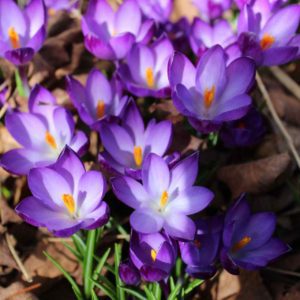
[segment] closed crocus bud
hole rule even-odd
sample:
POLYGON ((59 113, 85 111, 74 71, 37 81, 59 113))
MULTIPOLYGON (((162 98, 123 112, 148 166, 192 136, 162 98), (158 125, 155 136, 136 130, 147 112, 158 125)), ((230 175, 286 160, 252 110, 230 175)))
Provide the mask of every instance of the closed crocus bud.
POLYGON ((130 257, 132 262, 139 271, 143 280, 151 282, 157 282, 164 279, 168 277, 175 263, 177 256, 177 247, 174 240, 169 237, 166 233, 143 234, 135 231, 132 231, 130 243, 130 257))
POLYGON ((127 285, 133 285, 135 286, 139 284, 141 279, 140 274, 138 270, 133 264, 130 260, 129 260, 122 262, 119 266, 119 275, 122 281, 127 285))
POLYGON ((193 241, 183 242, 179 242, 179 245, 182 259, 187 265, 186 272, 190 275, 194 277, 201 278, 207 278, 211 277, 216 273, 217 269, 215 263, 220 249, 220 245, 223 227, 223 216, 215 216, 217 217, 212 217, 205 220, 199 219, 195 221, 196 225, 196 233, 195 237, 193 241))

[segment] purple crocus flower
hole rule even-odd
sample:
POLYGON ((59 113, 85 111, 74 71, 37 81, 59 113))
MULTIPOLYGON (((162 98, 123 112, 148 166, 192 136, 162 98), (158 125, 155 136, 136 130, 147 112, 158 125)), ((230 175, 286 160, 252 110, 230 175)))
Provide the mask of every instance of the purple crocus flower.
POLYGON ((239 120, 226 123, 220 130, 220 137, 224 143, 225 146, 229 148, 242 147, 250 147, 255 145, 259 143, 262 139, 266 132, 266 128, 261 114, 253 107, 243 118, 239 120))
POLYGON ((116 12, 113 9, 106 0, 90 0, 87 11, 82 20, 82 30, 84 35, 86 48, 93 54, 100 59, 115 60, 121 59, 125 57, 135 42, 143 43, 147 43, 152 37, 154 29, 154 20, 147 20, 142 24, 142 14, 138 5, 135 0, 124 0, 116 12))
POLYGON ((130 259, 127 259, 129 260, 120 263, 119 268, 119 275, 121 279, 124 283, 128 285, 132 285, 137 286, 140 282, 141 278, 139 270, 137 269, 130 259))
POLYGON ((155 20, 158 23, 164 23, 168 21, 173 8, 173 5, 172 0, 139 0, 138 3, 143 13, 147 18, 155 20))
POLYGON ((227 11, 230 7, 232 2, 232 0, 193 0, 194 5, 198 8, 201 18, 206 20, 207 21, 218 18, 222 16, 223 12, 227 11))
POLYGON ((118 81, 114 77, 110 82, 99 70, 95 69, 89 73, 85 87, 78 81, 71 76, 67 77, 67 88, 69 95, 81 118, 87 125, 92 126, 95 122, 108 116, 119 116, 122 112, 124 107, 128 100, 127 96, 122 97, 122 89, 118 81))
POLYGON ((167 98, 170 94, 169 83, 167 73, 168 63, 170 58, 174 51, 173 46, 169 39, 163 35, 152 44, 150 46, 139 44, 134 45, 127 57, 127 63, 120 66, 118 73, 128 91, 137 96, 142 97, 151 96, 157 98, 167 98))
POLYGON ((101 173, 96 171, 86 171, 83 164, 78 156, 71 149, 67 147, 54 165, 47 167, 34 168, 29 172, 28 179, 28 183, 33 196, 25 198, 16 208, 16 212, 27 222, 34 226, 45 227, 57 236, 65 237, 73 234, 80 229, 91 230, 106 224, 109 218, 109 207, 102 199, 106 192, 106 183, 101 173))
POLYGON ((203 278, 207 278, 211 277, 216 273, 217 269, 215 265, 215 262, 219 252, 220 245, 223 227, 223 217, 217 216, 206 220, 198 219, 196 222, 196 233, 194 241, 183 242, 179 242, 180 251, 183 262, 187 264, 186 272, 194 277, 203 278))
POLYGON ((196 228, 194 222, 186 215, 192 215, 204 209, 211 201, 213 197, 213 193, 209 190, 203 187, 193 185, 196 179, 198 170, 198 154, 196 153, 179 162, 171 169, 164 159, 155 154, 149 154, 146 158, 142 166, 142 183, 127 176, 122 176, 112 179, 112 186, 115 194, 121 201, 136 210, 130 215, 130 223, 133 229, 141 233, 156 233, 163 229, 172 237, 177 239, 192 240, 194 237, 196 228))
POLYGON ((276 219, 274 214, 269 212, 264 212, 251 214, 249 205, 245 199, 245 195, 242 195, 232 206, 227 212, 225 220, 223 235, 223 247, 221 251, 221 260, 222 264, 227 271, 233 274, 239 274, 239 268, 250 270, 255 270, 264 267, 270 262, 290 250, 289 246, 277 238, 272 238, 276 224, 276 219))
POLYGON ((172 96, 175 106, 183 115, 187 116, 189 121, 193 127, 201 132, 206 133, 217 130, 223 122, 239 119, 244 116, 247 112, 251 103, 251 98, 246 94, 252 86, 255 78, 255 64, 250 58, 239 58, 234 61, 228 66, 226 66, 226 57, 225 52, 221 46, 217 45, 206 51, 200 59, 196 69, 192 64, 182 53, 175 53, 170 62, 169 69, 169 78, 172 91, 172 96))
POLYGON ((80 154, 83 154, 88 141, 84 133, 79 130, 76 134, 74 121, 70 112, 63 108, 55 105, 56 100, 49 91, 40 86, 36 86, 31 92, 29 100, 29 112, 11 112, 6 115, 5 124, 9 132, 23 148, 14 149, 7 152, 1 157, 0 163, 2 167, 12 173, 20 175, 27 174, 31 168, 41 166, 46 166, 55 162, 66 145, 69 145, 72 149, 80 154))
POLYGON ((164 279, 169 276, 174 265, 176 261, 177 255, 177 246, 174 240, 165 233, 164 232, 160 233, 144 234, 132 231, 131 235, 130 244, 130 257, 132 262, 135 266, 140 272, 142 279, 149 282, 155 282, 160 281, 164 279))
POLYGON ((31 0, 27 6, 22 11, 13 0, 0 0, 0 56, 5 58, 16 65, 21 65, 29 62, 37 51, 41 48, 46 36, 45 24, 46 20, 44 4, 42 0, 31 0))
POLYGON ((265 66, 284 64, 291 61, 296 57, 300 44, 296 45, 291 43, 296 34, 297 29, 299 25, 300 15, 300 5, 290 5, 282 9, 278 10, 274 13, 270 13, 268 9, 261 12, 256 12, 253 6, 245 5, 239 17, 238 24, 238 31, 239 37, 237 42, 242 56, 248 56, 254 59, 258 66, 264 65, 265 66))
POLYGON ((154 153, 160 156, 164 156, 170 144, 172 136, 172 125, 170 121, 162 121, 157 123, 153 118, 145 128, 144 122, 140 113, 134 101, 132 99, 125 109, 122 121, 119 123, 114 120, 103 121, 98 124, 98 131, 105 150, 99 157, 100 161, 105 164, 116 173, 129 175, 139 179, 141 176, 141 166, 146 156, 150 153, 154 153))
POLYGON ((228 46, 235 41, 236 38, 230 25, 227 20, 221 20, 217 21, 213 26, 203 21, 199 18, 195 18, 192 25, 190 35, 190 41, 191 47, 193 51, 196 55, 200 57, 204 53, 206 49, 210 48, 216 45, 220 45, 224 48, 228 46))

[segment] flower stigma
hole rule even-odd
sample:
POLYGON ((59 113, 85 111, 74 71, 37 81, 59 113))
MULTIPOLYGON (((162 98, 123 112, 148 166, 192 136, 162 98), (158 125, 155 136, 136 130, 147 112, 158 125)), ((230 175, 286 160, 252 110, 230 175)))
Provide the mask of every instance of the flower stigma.
POLYGON ((146 81, 147 85, 149 88, 153 88, 155 84, 154 79, 153 69, 150 67, 149 66, 146 70, 146 81))
POLYGON ((265 33, 260 41, 260 45, 263 50, 267 50, 268 49, 274 44, 275 40, 276 39, 272 36, 266 33, 266 35, 265 33))
POLYGON ((143 152, 141 147, 139 146, 134 146, 133 154, 135 163, 137 167, 140 167, 142 165, 143 157, 143 152))
POLYGON ((155 262, 157 257, 157 252, 153 249, 151 249, 151 257, 153 262, 155 262))
POLYGON ((96 111, 97 118, 100 119, 104 116, 105 112, 105 102, 103 100, 99 100, 97 104, 96 111))
POLYGON ((206 88, 204 92, 204 105, 206 109, 209 109, 213 102, 215 97, 215 85, 213 85, 212 88, 208 89, 206 88))
POLYGON ((20 43, 20 39, 18 34, 15 30, 13 26, 9 27, 8 31, 8 35, 10 40, 11 46, 15 49, 19 48, 21 47, 20 43))
POLYGON ((62 199, 64 203, 70 214, 74 214, 75 210, 75 202, 73 196, 69 194, 63 194, 62 197, 62 199))
POLYGON ((167 191, 163 191, 163 192, 160 199, 160 206, 161 208, 165 208, 165 207, 167 204, 169 196, 167 191))
POLYGON ((248 245, 252 239, 251 237, 247 236, 246 236, 241 239, 241 240, 234 244, 232 248, 232 252, 234 253, 242 249, 248 245))
POLYGON ((52 148, 56 150, 57 148, 56 140, 55 139, 52 134, 51 135, 49 131, 46 131, 45 138, 46 143, 52 148))

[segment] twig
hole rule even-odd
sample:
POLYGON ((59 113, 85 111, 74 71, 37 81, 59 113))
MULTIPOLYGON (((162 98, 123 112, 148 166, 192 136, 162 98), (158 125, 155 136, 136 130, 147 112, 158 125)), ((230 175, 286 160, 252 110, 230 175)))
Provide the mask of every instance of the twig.
POLYGON ((31 276, 30 276, 21 260, 14 247, 11 241, 10 237, 8 233, 5 234, 7 244, 10 251, 13 257, 21 271, 24 276, 25 281, 30 282, 34 281, 33 280, 31 276))
POLYGON ((295 272, 293 271, 278 269, 279 268, 266 267, 265 270, 278 273, 281 274, 295 277, 300 278, 300 273, 295 272))
POLYGON ((30 286, 22 289, 18 291, 7 297, 7 299, 9 299, 15 297, 15 296, 24 294, 39 288, 41 285, 40 283, 36 283, 36 284, 30 286))
POLYGON ((8 102, 5 102, 0 111, 0 121, 6 112, 9 106, 8 102))
POLYGON ((256 76, 256 77, 259 89, 261 92, 266 102, 268 108, 275 122, 282 134, 285 139, 290 150, 299 168, 300 168, 300 158, 293 142, 293 140, 284 126, 275 109, 272 102, 268 92, 258 72, 257 71, 256 76))
POLYGON ((288 74, 278 67, 276 66, 272 67, 271 66, 270 70, 274 76, 278 79, 280 83, 284 85, 296 98, 300 100, 300 87, 288 74))

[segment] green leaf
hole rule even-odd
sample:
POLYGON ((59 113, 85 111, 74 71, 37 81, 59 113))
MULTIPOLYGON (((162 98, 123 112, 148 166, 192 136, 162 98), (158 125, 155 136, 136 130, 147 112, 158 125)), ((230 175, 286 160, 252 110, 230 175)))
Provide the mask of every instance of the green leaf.
POLYGON ((84 257, 86 249, 86 247, 85 243, 78 233, 76 233, 72 235, 72 239, 75 246, 77 250, 82 256, 83 257, 84 257))
POLYGON ((93 279, 96 280, 97 276, 100 275, 101 272, 105 263, 106 263, 106 261, 110 253, 111 249, 112 248, 108 248, 104 254, 103 255, 101 259, 99 260, 97 265, 93 273, 93 279))
POLYGON ((119 300, 116 295, 115 292, 110 290, 106 285, 102 284, 99 283, 95 281, 90 279, 94 285, 100 289, 102 291, 112 300, 119 300))
POLYGON ((95 291, 93 289, 91 295, 91 300, 99 300, 97 295, 95 291))
POLYGON ((192 290, 201 285, 204 281, 205 280, 200 279, 196 279, 192 281, 185 290, 185 294, 184 292, 185 295, 189 294, 192 290))
POLYGON ((170 290, 173 290, 175 287, 175 283, 172 275, 170 278, 170 290))
POLYGON ((161 298, 162 293, 161 288, 159 283, 155 282, 154 284, 153 282, 153 286, 152 290, 155 296, 156 300, 160 300, 161 298))
POLYGON ((182 286, 182 282, 178 281, 178 282, 175 287, 175 288, 170 290, 172 291, 168 298, 168 300, 175 300, 178 294, 179 293, 182 286))
POLYGON ((176 276, 178 279, 181 275, 182 261, 179 257, 176 262, 176 268, 175 266, 176 272, 175 271, 176 275, 176 276))
POLYGON ((144 290, 146 294, 147 298, 147 300, 156 300, 156 299, 152 291, 146 286, 144 286, 144 290))
POLYGON ((87 299, 90 299, 91 295, 92 285, 93 287, 92 281, 89 279, 92 277, 93 265, 93 260, 95 248, 96 238, 96 229, 88 231, 87 241, 86 250, 84 257, 83 266, 83 279, 84 293, 87 299))
POLYGON ((26 97, 27 95, 27 94, 23 85, 20 74, 18 69, 16 69, 15 74, 16 85, 18 93, 21 97, 26 97))
POLYGON ((127 288, 123 287, 122 289, 128 294, 133 296, 140 300, 147 300, 147 298, 145 297, 140 293, 135 290, 134 290, 127 288))
POLYGON ((115 277, 116 285, 118 300, 125 300, 125 295, 124 291, 121 287, 121 280, 119 276, 119 272, 118 271, 120 262, 121 254, 121 245, 116 243, 115 242, 114 248, 115 254, 114 252, 114 257, 115 277))
POLYGON ((84 299, 80 289, 76 282, 75 281, 71 276, 56 260, 49 254, 45 251, 43 253, 53 264, 56 268, 60 270, 60 271, 65 277, 69 282, 70 283, 75 294, 78 300, 80 300, 84 299))
POLYGON ((68 244, 67 242, 63 241, 62 240, 62 244, 76 257, 78 261, 82 263, 82 257, 79 252, 68 244))

